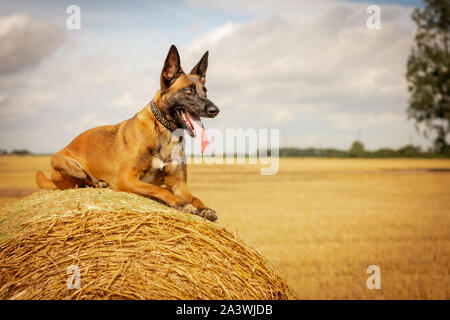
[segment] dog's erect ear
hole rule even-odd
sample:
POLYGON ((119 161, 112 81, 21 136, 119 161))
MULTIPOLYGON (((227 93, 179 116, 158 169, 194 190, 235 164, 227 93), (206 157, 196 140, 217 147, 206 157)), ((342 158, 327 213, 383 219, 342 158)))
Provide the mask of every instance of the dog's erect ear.
POLYGON ((206 70, 207 72, 208 62, 208 57, 209 53, 207 50, 206 52, 197 64, 192 70, 190 73, 190 74, 199 76, 202 83, 205 84, 206 70))
POLYGON ((167 56, 165 60, 160 79, 161 87, 163 89, 167 89, 176 79, 179 75, 183 72, 180 65, 180 59, 178 51, 175 45, 171 45, 167 56))

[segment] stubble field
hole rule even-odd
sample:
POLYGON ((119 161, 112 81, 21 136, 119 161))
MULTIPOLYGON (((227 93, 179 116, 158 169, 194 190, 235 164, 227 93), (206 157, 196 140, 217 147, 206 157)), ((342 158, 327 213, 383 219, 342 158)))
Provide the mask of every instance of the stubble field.
MULTIPOLYGON (((387 160, 323 159, 281 159, 279 172, 272 176, 261 176, 259 165, 189 165, 189 186, 193 193, 218 212, 220 223, 225 225, 258 250, 273 263, 301 299, 450 299, 450 160, 391 159, 387 160), (368 276, 366 270, 369 265, 378 265, 381 270, 381 289, 367 289, 366 282, 368 276)), ((29 156, 25 157, 0 156, 0 207, 38 190, 34 180, 35 171, 40 169, 49 174, 49 157, 29 156)))

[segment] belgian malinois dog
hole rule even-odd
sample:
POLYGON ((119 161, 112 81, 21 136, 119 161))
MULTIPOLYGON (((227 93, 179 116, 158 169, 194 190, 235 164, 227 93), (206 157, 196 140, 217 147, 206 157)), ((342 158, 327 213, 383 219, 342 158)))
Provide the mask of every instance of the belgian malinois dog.
POLYGON ((205 86, 206 72, 208 64, 208 53, 207 51, 189 74, 185 74, 180 65, 180 58, 177 48, 172 44, 165 60, 160 79, 161 89, 157 91, 152 101, 148 104, 132 118, 115 125, 100 126, 86 131, 75 138, 71 143, 51 157, 51 180, 38 170, 35 180, 41 189, 65 189, 77 187, 110 187, 117 191, 124 191, 155 199, 179 210, 204 217, 211 221, 218 220, 215 211, 207 207, 197 198, 191 194, 187 186, 187 167, 185 161, 173 161, 173 149, 180 144, 182 135, 174 139, 173 130, 184 129, 201 143, 203 149, 208 144, 200 117, 214 118, 219 112, 218 107, 208 99, 205 86))

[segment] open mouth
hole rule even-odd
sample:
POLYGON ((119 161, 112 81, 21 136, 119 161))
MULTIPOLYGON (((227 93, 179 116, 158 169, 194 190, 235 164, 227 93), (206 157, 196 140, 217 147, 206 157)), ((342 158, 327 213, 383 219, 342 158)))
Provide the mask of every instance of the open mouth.
POLYGON ((197 142, 203 153, 208 149, 209 142, 206 136, 205 130, 203 124, 198 116, 193 114, 182 108, 176 110, 175 114, 176 113, 178 120, 182 126, 184 128, 188 131, 189 135, 197 140, 197 142))
POLYGON ((186 129, 191 137, 195 137, 199 134, 201 130, 196 129, 199 128, 204 128, 199 116, 194 115, 186 110, 181 108, 176 110, 177 117, 179 122, 182 126, 182 127, 186 129))

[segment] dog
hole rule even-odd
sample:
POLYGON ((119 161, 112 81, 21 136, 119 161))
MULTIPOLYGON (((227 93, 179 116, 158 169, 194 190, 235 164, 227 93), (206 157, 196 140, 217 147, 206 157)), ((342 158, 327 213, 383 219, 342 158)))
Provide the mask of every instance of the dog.
POLYGON ((207 98, 207 91, 205 86, 206 72, 208 65, 208 50, 202 57, 189 74, 184 73, 180 64, 180 58, 177 48, 172 44, 166 57, 160 77, 160 89, 156 93, 152 101, 148 104, 132 118, 115 125, 108 125, 92 128, 78 135, 71 143, 51 157, 51 179, 47 178, 41 170, 36 173, 36 181, 40 188, 50 190, 83 187, 110 187, 117 191, 130 192, 157 200, 175 209, 200 216, 214 222, 218 218, 216 212, 190 193, 187 184, 187 166, 185 161, 173 161, 173 152, 182 154, 183 150, 176 149, 183 137, 174 137, 173 132, 180 129, 187 130, 190 136, 207 142, 200 117, 214 118, 219 114, 219 108, 207 98))

